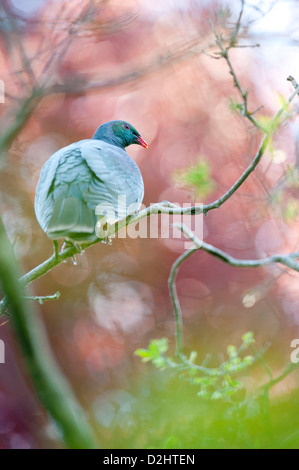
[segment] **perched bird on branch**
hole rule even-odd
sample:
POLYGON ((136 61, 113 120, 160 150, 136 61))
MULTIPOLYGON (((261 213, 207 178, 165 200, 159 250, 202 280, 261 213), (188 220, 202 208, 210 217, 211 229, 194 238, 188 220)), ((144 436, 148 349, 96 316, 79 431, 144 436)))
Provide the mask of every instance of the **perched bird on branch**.
POLYGON ((91 241, 101 238, 108 223, 113 223, 137 211, 142 203, 144 192, 143 180, 138 166, 125 151, 126 147, 132 144, 138 144, 147 149, 147 144, 132 125, 124 121, 110 121, 100 126, 96 131, 92 139, 81 140, 59 150, 52 155, 43 166, 37 186, 35 198, 35 211, 38 222, 49 238, 54 240, 62 239, 76 243, 82 243, 91 241))

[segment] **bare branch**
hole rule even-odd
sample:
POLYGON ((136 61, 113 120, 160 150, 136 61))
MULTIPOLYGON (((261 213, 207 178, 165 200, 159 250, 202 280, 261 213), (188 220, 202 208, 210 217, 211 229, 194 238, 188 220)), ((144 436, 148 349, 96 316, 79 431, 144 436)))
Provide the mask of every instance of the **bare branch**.
POLYGON ((174 311, 176 324, 176 355, 180 356, 182 351, 182 313, 180 305, 178 298, 176 287, 176 279, 178 270, 181 264, 194 253, 198 249, 192 249, 185 252, 173 263, 168 281, 169 290, 170 294, 170 297, 172 301, 174 311))
POLYGON ((244 267, 248 268, 259 267, 263 267, 268 266, 275 263, 279 263, 284 265, 298 272, 299 272, 299 263, 294 260, 299 258, 299 251, 291 253, 287 255, 273 255, 266 258, 254 260, 252 259, 247 260, 243 260, 235 258, 221 250, 199 239, 188 227, 183 224, 174 224, 174 227, 178 229, 185 234, 187 238, 192 241, 197 249, 200 249, 216 257, 222 261, 232 266, 237 267, 244 267))
POLYGON ((25 296, 24 298, 27 300, 37 301, 40 303, 38 304, 42 304, 46 301, 59 299, 58 298, 60 297, 60 293, 58 290, 56 293, 52 295, 40 296, 25 296))
POLYGON ((13 33, 13 38, 20 55, 22 61, 23 67, 33 87, 37 87, 37 80, 33 71, 30 60, 28 57, 24 48, 22 39, 19 34, 17 21, 16 23, 14 16, 11 11, 7 4, 7 0, 2 2, 2 7, 11 26, 13 33))
MULTIPOLYGON (((42 91, 38 89, 34 89, 28 98, 25 98, 23 102, 17 111, 14 117, 13 123, 0 137, 0 160, 4 158, 4 153, 10 146, 16 137, 23 128, 28 121, 37 105, 42 97, 42 91)), ((4 116, 2 120, 6 120, 6 116, 4 116)))
POLYGON ((299 363, 290 363, 279 376, 274 379, 272 379, 258 389, 258 393, 260 393, 263 391, 267 393, 270 389, 271 388, 281 381, 288 375, 293 372, 293 371, 299 367, 299 363))

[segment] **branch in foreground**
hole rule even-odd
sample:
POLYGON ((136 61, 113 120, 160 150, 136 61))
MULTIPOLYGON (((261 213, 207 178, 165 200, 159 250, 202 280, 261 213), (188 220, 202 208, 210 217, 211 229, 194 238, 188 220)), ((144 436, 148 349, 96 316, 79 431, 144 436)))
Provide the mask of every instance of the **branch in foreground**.
POLYGON ((61 430, 66 444, 71 448, 92 448, 97 447, 96 440, 84 412, 73 393, 68 383, 58 367, 51 351, 43 325, 38 315, 28 307, 28 303, 23 300, 22 286, 18 281, 18 268, 12 247, 7 237, 3 223, 0 218, 0 279, 3 290, 10 304, 13 314, 11 318, 14 329, 22 348, 23 355, 26 361, 38 394, 42 402, 61 430))

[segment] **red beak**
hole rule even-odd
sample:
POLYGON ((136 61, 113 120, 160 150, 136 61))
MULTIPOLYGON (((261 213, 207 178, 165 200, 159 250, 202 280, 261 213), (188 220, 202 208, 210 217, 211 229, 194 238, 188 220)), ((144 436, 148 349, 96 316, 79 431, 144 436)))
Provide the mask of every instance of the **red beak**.
POLYGON ((140 145, 145 148, 148 148, 148 144, 143 140, 141 136, 137 136, 137 140, 140 145))

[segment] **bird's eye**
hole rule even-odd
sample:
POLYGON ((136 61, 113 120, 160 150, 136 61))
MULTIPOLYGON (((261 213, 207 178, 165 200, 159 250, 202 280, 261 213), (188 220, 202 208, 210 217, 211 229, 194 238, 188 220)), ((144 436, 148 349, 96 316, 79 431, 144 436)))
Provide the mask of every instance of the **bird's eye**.
POLYGON ((129 125, 125 123, 124 126, 124 128, 129 129, 130 129, 130 126, 129 125))

